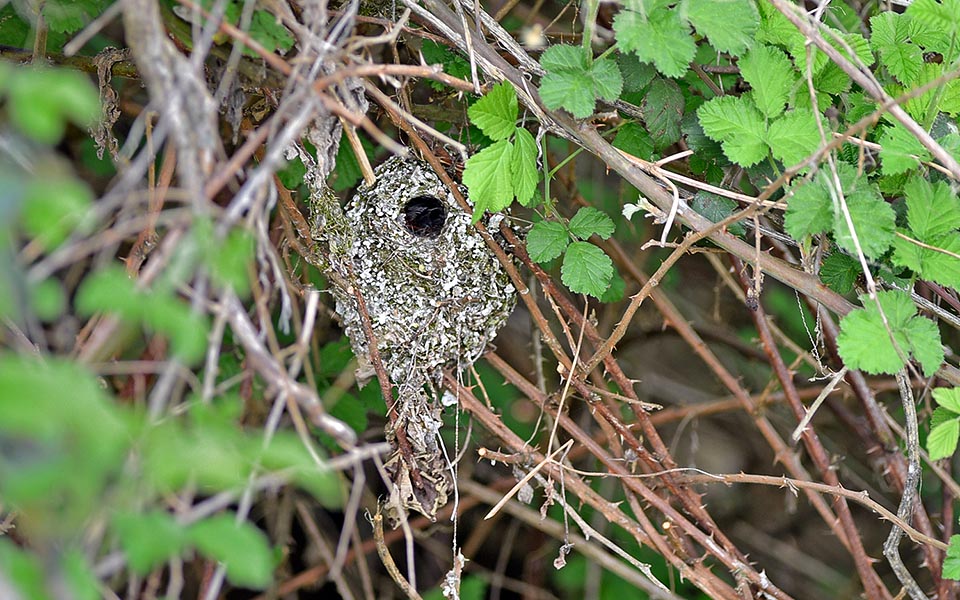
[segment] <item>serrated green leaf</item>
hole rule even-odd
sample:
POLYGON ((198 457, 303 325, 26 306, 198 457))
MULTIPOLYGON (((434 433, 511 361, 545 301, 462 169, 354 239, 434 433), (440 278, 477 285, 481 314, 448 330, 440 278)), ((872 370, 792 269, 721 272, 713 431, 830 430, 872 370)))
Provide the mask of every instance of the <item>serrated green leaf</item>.
POLYGON ((763 45, 755 45, 738 63, 742 75, 752 89, 753 98, 759 110, 768 117, 775 117, 783 112, 796 79, 792 63, 785 53, 776 48, 763 45))
POLYGON ((765 139, 774 157, 780 160, 786 165, 793 165, 799 163, 807 158, 815 152, 822 142, 814 115, 809 109, 797 108, 784 114, 770 124, 765 139))
POLYGON ((904 328, 909 344, 910 353, 920 363, 924 377, 932 377, 943 362, 945 355, 941 342, 939 330, 935 322, 929 319, 918 317, 910 320, 904 328))
MULTIPOLYGON (((691 202, 691 207, 698 213, 715 223, 720 221, 730 216, 737 208, 737 203, 731 199, 722 197, 708 192, 698 192, 691 202)), ((737 222, 728 227, 728 230, 731 234, 739 236, 744 235, 746 231, 743 225, 737 222)))
POLYGON ((695 54, 696 47, 690 33, 689 27, 676 10, 657 5, 645 15, 636 7, 625 7, 615 16, 614 25, 616 37, 622 51, 635 53, 640 61, 654 64, 659 72, 668 77, 680 77, 688 70, 688 66, 695 54))
POLYGON ((960 26, 960 0, 916 0, 908 6, 906 14, 919 23, 941 32, 948 36, 956 35, 960 26))
POLYGON ((675 143, 680 139, 681 131, 681 122, 685 103, 683 94, 677 84, 671 80, 659 77, 650 84, 641 106, 641 111, 648 131, 655 142, 656 148, 663 149, 675 143))
MULTIPOLYGON (((881 198, 878 193, 867 186, 863 187, 847 195, 845 199, 847 208, 862 251, 869 258, 877 258, 887 251, 891 244, 894 236, 896 215, 892 207, 881 198)), ((838 204, 834 206, 833 229, 835 239, 840 247, 854 255, 857 251, 847 221, 838 204)))
POLYGON ((882 132, 879 141, 882 147, 880 152, 882 173, 886 175, 896 174, 905 172, 918 166, 920 161, 930 161, 931 156, 925 147, 911 134, 901 124, 897 123, 882 132))
POLYGON ((207 518, 191 526, 188 531, 189 538, 203 555, 224 564, 227 578, 234 585, 255 589, 265 589, 272 580, 273 566, 272 554, 266 537, 263 532, 246 521, 237 523, 235 516, 231 512, 207 518))
MULTIPOLYGON (((429 39, 424 39, 421 46, 421 52, 426 64, 441 64, 445 72, 451 76, 463 79, 469 78, 470 70, 469 63, 461 56, 453 52, 449 48, 429 39)), ((430 80, 429 85, 436 90, 440 90, 444 88, 444 84, 434 80, 430 80)))
POLYGON ((567 229, 560 223, 552 221, 542 221, 533 225, 526 238, 526 249, 531 259, 538 263, 544 263, 559 257, 571 242, 567 229))
POLYGON ((113 517, 112 528, 118 537, 127 559, 127 563, 135 573, 144 576, 173 557, 178 556, 184 548, 187 540, 184 528, 178 524, 169 513, 154 510, 142 514, 132 513, 122 513, 113 517))
POLYGON ((623 299, 626 289, 626 283, 618 273, 614 272, 610 285, 600 298, 600 301, 604 303, 613 303, 618 302, 623 299))
POLYGON ((950 538, 948 548, 943 562, 941 576, 945 579, 956 580, 960 580, 960 535, 954 535, 950 538))
POLYGON ((49 28, 53 31, 61 33, 72 33, 78 31, 106 9, 107 3, 103 0, 47 0, 42 6, 43 15, 49 28))
POLYGON ((590 77, 585 72, 563 71, 561 72, 549 72, 542 79, 539 91, 541 99, 546 107, 552 110, 560 108, 566 109, 576 118, 585 118, 593 114, 596 100, 593 90, 593 83, 590 77))
POLYGON ((471 200, 474 204, 473 223, 477 222, 485 211, 496 212, 505 208, 513 202, 514 190, 511 179, 504 175, 510 172, 513 155, 513 144, 506 140, 500 140, 470 157, 466 162, 463 174, 463 183, 467 186, 471 200))
POLYGON ((916 315, 916 308, 908 294, 898 291, 877 292, 877 299, 883 308, 889 330, 885 324, 875 301, 863 295, 864 308, 852 311, 841 320, 841 331, 837 338, 838 350, 844 362, 848 367, 874 374, 894 374, 904 366, 904 361, 912 353, 921 363, 924 373, 932 374, 939 367, 938 354, 942 359, 939 334, 935 324, 931 321, 927 325, 921 322, 930 320, 916 315))
POLYGON ((819 234, 831 229, 833 225, 833 206, 828 189, 822 177, 818 176, 811 181, 795 184, 788 190, 788 205, 785 214, 784 228, 795 239, 799 241, 805 237, 819 234))
POLYGON ((762 116, 750 100, 729 96, 722 96, 711 100, 700 107, 696 112, 706 135, 715 140, 721 142, 725 155, 732 161, 743 166, 752 166, 767 156, 768 147, 764 140, 765 130, 762 116))
POLYGON ((539 62, 544 69, 548 71, 572 71, 585 72, 589 70, 591 61, 591 57, 588 51, 581 46, 576 46, 564 44, 556 44, 547 48, 542 54, 539 62))
POLYGON ((955 418, 944 422, 932 428, 927 439, 927 451, 931 460, 937 460, 952 456, 956 451, 958 440, 960 440, 960 420, 955 418))
POLYGON ((518 128, 514 143, 513 153, 511 161, 511 177, 515 190, 516 200, 525 206, 530 206, 535 198, 535 193, 540 177, 537 167, 537 146, 534 137, 525 129, 518 128))
POLYGON ((614 271, 611 259, 598 247, 587 242, 573 242, 567 248, 561 269, 561 280, 572 292, 586 294, 600 298, 610 285, 614 271))
POLYGON ((612 144, 616 148, 617 148, 627 153, 645 160, 651 160, 654 148, 654 144, 652 139, 642 125, 634 122, 628 122, 619 128, 612 144))
POLYGON ((608 239, 613 233, 615 229, 615 225, 612 219, 601 211, 591 207, 583 207, 570 219, 569 228, 571 233, 582 240, 587 240, 591 235, 595 234, 604 239, 608 239))
POLYGON ((467 111, 471 122, 479 127, 483 133, 495 141, 508 139, 515 132, 518 115, 518 103, 515 91, 511 85, 504 82, 496 85, 483 97, 476 101, 467 111))
POLYGON ((823 283, 839 294, 846 294, 852 291, 857 281, 862 274, 861 266, 858 261, 849 255, 838 252, 834 252, 822 260, 819 276, 823 283))
POLYGON ((932 183, 924 177, 914 176, 904 185, 904 193, 906 197, 908 224, 914 236, 921 240, 925 240, 951 232, 960 227, 960 202, 947 183, 943 182, 932 183))
POLYGON ((635 54, 627 52, 618 52, 616 57, 623 79, 623 91, 626 93, 632 93, 641 92, 653 79, 657 74, 656 70, 651 64, 640 61, 635 54))
POLYGON ((931 429, 940 424, 958 417, 958 413, 955 412, 942 407, 936 407, 931 415, 929 423, 931 429))
MULTIPOLYGON (((273 14, 265 10, 255 10, 252 16, 248 34, 270 52, 279 50, 285 53, 293 47, 294 39, 292 35, 273 14)), ((256 55, 251 50, 250 55, 256 55)))
POLYGON ((681 5, 681 15, 688 19, 698 33, 707 37, 715 49, 737 56, 741 55, 752 43, 759 24, 759 14, 753 3, 748 0, 685 0, 681 5))
POLYGON ((614 60, 610 59, 601 59, 594 62, 589 71, 593 85, 593 92, 596 98, 604 99, 611 102, 617 99, 620 95, 623 88, 623 79, 618 66, 614 60))
POLYGON ((870 19, 871 33, 870 43, 874 50, 880 57, 881 64, 895 77, 903 84, 910 85, 916 80, 923 62, 923 54, 920 47, 910 42, 910 34, 909 17, 889 11, 885 11, 870 19))
POLYGON ((935 388, 932 392, 933 399, 937 402, 938 405, 954 413, 960 414, 960 389, 956 388, 935 388))

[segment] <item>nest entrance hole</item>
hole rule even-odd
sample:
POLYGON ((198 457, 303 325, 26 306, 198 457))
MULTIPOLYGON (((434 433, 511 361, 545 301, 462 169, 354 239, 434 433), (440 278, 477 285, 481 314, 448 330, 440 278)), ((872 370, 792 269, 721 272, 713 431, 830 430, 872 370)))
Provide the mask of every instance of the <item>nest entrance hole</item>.
POLYGON ((408 232, 417 237, 436 238, 441 232, 447 216, 447 211, 443 202, 436 197, 423 195, 415 197, 408 201, 403 207, 405 226, 408 232))

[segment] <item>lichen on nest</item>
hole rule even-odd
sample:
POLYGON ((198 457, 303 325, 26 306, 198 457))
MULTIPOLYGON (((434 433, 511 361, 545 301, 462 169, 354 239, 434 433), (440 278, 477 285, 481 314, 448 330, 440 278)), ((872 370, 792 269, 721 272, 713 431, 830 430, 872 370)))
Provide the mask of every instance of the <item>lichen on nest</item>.
MULTIPOLYGON (((393 157, 376 169, 376 184, 361 187, 346 208, 346 220, 354 238, 347 259, 352 268, 351 282, 365 301, 382 361, 394 383, 406 382, 413 371, 434 379, 446 364, 463 368, 476 360, 515 307, 516 295, 508 276, 471 223, 471 217, 456 202, 451 192, 426 163, 393 157)), ((347 290, 335 290, 337 309, 358 358, 370 355, 354 296, 347 290)))

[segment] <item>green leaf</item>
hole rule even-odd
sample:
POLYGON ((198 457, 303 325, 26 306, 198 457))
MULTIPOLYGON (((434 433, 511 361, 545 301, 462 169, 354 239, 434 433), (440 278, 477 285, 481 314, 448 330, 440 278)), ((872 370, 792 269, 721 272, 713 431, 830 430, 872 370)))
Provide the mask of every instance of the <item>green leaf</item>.
POLYGON ((748 0, 685 0, 681 5, 681 15, 688 19, 697 31, 709 39, 711 46, 720 51, 739 56, 751 45, 759 25, 759 14, 753 3, 748 0))
POLYGON ((573 242, 568 246, 561 269, 561 280, 572 292, 586 294, 600 298, 610 285, 614 271, 611 259, 598 247, 587 242, 573 242))
POLYGON ((593 113, 597 95, 612 100, 618 96, 622 87, 622 78, 614 61, 605 60, 594 63, 589 51, 583 47, 559 44, 546 49, 540 60, 541 65, 549 72, 541 80, 540 94, 545 106, 551 109, 564 108, 577 118, 586 118, 593 113))
POLYGON ((501 140, 487 147, 467 160, 463 174, 463 183, 468 187, 470 199, 474 204, 473 223, 477 222, 485 211, 495 212, 504 209, 512 203, 514 196, 514 188, 510 177, 504 175, 511 172, 511 165, 513 158, 513 144, 506 140, 501 140))
POLYGON ((945 579, 960 580, 960 535, 954 535, 950 538, 948 548, 943 563, 941 576, 945 579))
POLYGON ((913 242, 897 237, 894 241, 894 263, 911 269, 923 279, 933 281, 951 287, 960 287, 960 260, 953 256, 960 254, 960 234, 954 233, 930 237, 929 239, 920 241, 933 248, 927 248, 919 246, 913 242))
POLYGON ((47 24, 52 31, 63 33, 72 33, 78 31, 106 9, 108 3, 104 0, 47 0, 43 5, 42 11, 47 24))
POLYGON ((570 112, 575 118, 586 118, 593 114, 596 100, 592 87, 592 81, 586 73, 571 71, 563 71, 559 72, 549 72, 542 78, 539 92, 544 105, 551 110, 563 108, 570 112))
MULTIPOLYGON (((698 213, 715 223, 720 221, 730 216, 739 207, 735 201, 707 192, 698 192, 691 202, 691 207, 698 213)), ((746 233, 744 226, 740 223, 734 223, 728 227, 728 231, 734 235, 740 236, 746 233)))
POLYGON ((943 407, 936 407, 931 415, 929 422, 929 425, 931 429, 944 422, 957 418, 958 414, 943 407))
POLYGON ((567 247, 570 242, 568 231, 562 224, 554 221, 541 221, 533 225, 527 236, 526 243, 526 249, 533 262, 544 263, 559 257, 567 247))
MULTIPOLYGON (((294 39, 292 35, 273 14, 265 10, 255 10, 252 16, 249 31, 250 37, 269 51, 281 50, 284 54, 293 47, 294 39)), ((257 55, 249 50, 248 55, 257 55)))
POLYGON ((122 513, 114 516, 112 526, 126 555, 127 563, 135 573, 144 576, 173 557, 180 555, 187 541, 184 529, 166 512, 155 510, 143 514, 131 513, 122 513))
POLYGON ((654 144, 652 139, 642 125, 634 122, 627 122, 619 128, 612 144, 614 147, 634 156, 646 160, 651 160, 654 148, 654 144))
POLYGON ((590 68, 591 58, 588 51, 581 46, 576 46, 565 44, 556 44, 547 48, 542 54, 539 62, 544 69, 548 71, 564 71, 568 70, 573 71, 585 72, 590 68))
POLYGON ((823 178, 819 175, 811 181, 798 183, 790 187, 787 194, 788 204, 785 214, 784 228, 794 239, 801 241, 807 236, 812 236, 830 230, 833 224, 833 206, 827 186, 823 178))
POLYGON ((756 164, 767 156, 768 148, 764 140, 765 130, 762 116, 750 100, 731 96, 722 96, 711 100, 700 107, 696 112, 704 131, 711 139, 721 142, 725 155, 732 161, 746 167, 756 164))
POLYGON ((255 239, 250 233, 242 229, 231 230, 222 242, 211 246, 211 255, 207 258, 212 278, 221 286, 232 288, 236 293, 244 298, 249 290, 249 283, 248 268, 254 257, 255 239))
POLYGON ((960 414, 960 388, 935 388, 932 392, 933 399, 937 402, 938 405, 955 413, 960 414))
MULTIPOLYGON (((893 208, 880 197, 878 192, 866 185, 847 195, 845 200, 862 252, 869 258, 877 258, 887 251, 893 241, 896 216, 893 208)), ((837 204, 834 208, 834 219, 833 226, 835 239, 840 247, 852 254, 856 254, 856 248, 845 217, 837 204)))
POLYGON ((569 222, 569 229, 572 234, 582 240, 587 240, 591 235, 596 234, 603 239, 608 239, 613 233, 615 229, 615 225, 612 219, 601 211, 591 207, 582 207, 569 222))
POLYGON ((926 377, 932 377, 943 362, 946 354, 941 343, 939 330, 936 323, 932 320, 920 317, 909 320, 904 329, 909 345, 910 352, 922 367, 922 371, 926 377))
POLYGON ((942 423, 932 428, 927 439, 927 451, 931 460, 937 460, 949 457, 955 453, 960 435, 960 416, 942 423))
POLYGON ((865 307, 852 311, 841 320, 841 330, 837 340, 839 353, 847 366, 874 374, 894 374, 904 366, 904 360, 912 353, 920 362, 925 376, 932 376, 942 362, 943 354, 937 329, 933 322, 916 315, 916 308, 908 294, 898 291, 877 292, 877 298, 884 311, 889 329, 885 325, 876 303, 865 295, 861 299, 865 307), (929 321, 929 325, 921 322, 929 321))
POLYGON ((676 10, 658 4, 646 14, 640 13, 641 7, 635 6, 626 6, 615 16, 614 25, 616 37, 622 51, 635 53, 640 61, 654 64, 659 72, 668 77, 680 77, 686 73, 689 64, 694 57, 696 48, 688 26, 676 10))
POLYGON ((870 43, 875 52, 879 55, 881 64, 895 77, 903 84, 909 85, 916 81, 923 63, 923 53, 920 47, 910 42, 910 17, 890 11, 885 11, 870 19, 871 34, 870 43))
POLYGON ((475 102, 467 111, 471 122, 479 127, 487 136, 496 141, 508 139, 515 132, 518 115, 518 103, 515 90, 509 83, 500 83, 495 86, 484 96, 475 102))
POLYGON ((21 216, 21 221, 25 231, 39 242, 43 248, 49 251, 59 246, 75 231, 82 233, 88 232, 90 223, 88 217, 93 198, 93 194, 85 183, 73 177, 49 173, 46 177, 38 177, 30 180, 25 191, 21 216))
POLYGON ((752 89, 753 98, 759 110, 767 117, 775 117, 782 113, 797 78, 790 59, 779 49, 763 45, 755 45, 738 63, 742 75, 752 89))
POLYGON ((642 62, 634 54, 627 52, 618 52, 616 57, 623 80, 623 92, 628 93, 634 93, 641 92, 653 79, 657 73, 654 67, 648 63, 642 62))
POLYGON ((882 145, 880 153, 881 161, 881 169, 884 175, 903 173, 918 166, 920 161, 930 161, 931 156, 924 146, 910 133, 901 124, 897 123, 883 131, 878 142, 882 145))
POLYGON ((839 294, 846 294, 852 291, 857 281, 862 274, 861 266, 857 260, 846 254, 839 252, 834 252, 822 260, 819 276, 823 283, 839 294))
POLYGON ((914 236, 922 241, 928 240, 936 236, 946 234, 960 227, 960 203, 947 182, 940 182, 932 183, 928 179, 918 176, 914 176, 904 186, 907 208, 907 221, 914 236))
POLYGON ((815 152, 822 142, 814 115, 809 109, 798 108, 784 114, 779 118, 771 123, 765 138, 766 142, 770 146, 772 154, 786 165, 794 165, 806 159, 815 152))
POLYGON ((955 36, 960 26, 960 1, 956 0, 916 0, 908 6, 906 14, 914 19, 919 23, 939 31, 948 36, 955 36))
POLYGON ((202 554, 225 565, 227 578, 234 585, 255 589, 264 589, 272 582, 273 564, 272 553, 266 537, 260 530, 248 522, 237 523, 235 515, 226 513, 207 518, 191 526, 188 531, 189 538, 202 554))
POLYGON ((536 161, 538 152, 536 142, 531 133, 525 129, 518 128, 516 134, 511 162, 511 177, 515 190, 515 194, 518 202, 525 206, 529 206, 534 203, 536 190, 540 177, 536 161))
POLYGON ((31 286, 31 301, 32 307, 37 317, 44 321, 51 322, 55 320, 61 316, 66 308, 67 300, 66 296, 59 280, 51 278, 37 282, 31 286))
MULTIPOLYGON (((463 57, 444 46, 432 40, 424 39, 421 46, 421 52, 426 63, 431 65, 436 64, 441 64, 447 74, 457 78, 466 79, 470 73, 470 68, 469 64, 463 57)), ((430 80, 429 85, 434 89, 439 91, 443 89, 446 85, 434 80, 430 80)))
POLYGON ((623 88, 623 79, 618 66, 614 60, 605 58, 594 62, 589 71, 590 76, 593 83, 593 92, 596 97, 602 99, 612 102, 619 97, 623 88))
MULTIPOLYGON (((362 173, 358 159, 344 132, 341 138, 336 157, 336 165, 332 175, 333 179, 330 187, 336 191, 343 191, 354 187, 361 178, 362 173)), ((358 132, 362 147, 368 159, 372 160, 374 156, 374 147, 369 140, 358 132)))
POLYGON ((623 299, 626 289, 626 283, 618 273, 614 272, 610 285, 600 298, 600 301, 604 303, 611 303, 618 302, 623 299))
POLYGON ((45 588, 44 569, 38 557, 33 553, 20 549, 10 540, 9 536, 0 537, 0 569, 14 586, 24 600, 49 600, 50 597, 45 588))
POLYGON ((82 127, 92 124, 99 115, 99 102, 96 90, 84 74, 68 69, 59 69, 26 67, 17 71, 8 84, 8 109, 12 122, 25 134, 42 143, 51 144, 58 142, 63 136, 67 122, 72 122, 82 127))
POLYGON ((656 148, 663 149, 677 142, 681 135, 681 123, 685 102, 683 94, 677 84, 671 80, 659 77, 650 84, 641 106, 641 111, 648 131, 656 143, 656 148))
POLYGON ((64 582, 71 593, 71 600, 99 600, 103 597, 100 592, 100 582, 81 551, 77 549, 70 549, 61 557, 59 570, 63 577, 64 582))

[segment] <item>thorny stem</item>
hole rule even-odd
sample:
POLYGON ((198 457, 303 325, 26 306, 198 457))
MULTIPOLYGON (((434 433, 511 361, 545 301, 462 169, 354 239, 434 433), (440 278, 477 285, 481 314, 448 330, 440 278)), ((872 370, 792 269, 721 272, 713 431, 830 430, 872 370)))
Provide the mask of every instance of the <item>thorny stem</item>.
MULTIPOLYGON (((837 499, 835 505, 841 524, 845 532, 849 548, 861 579, 870 597, 886 598, 891 596, 875 572, 864 548, 855 522, 847 504, 841 499, 837 499)), ((784 364, 770 331, 764 309, 758 304, 751 313, 769 362, 779 380, 789 405, 798 423, 804 419, 805 409, 797 394, 792 375, 784 364)), ((802 438, 809 454, 824 480, 830 485, 839 487, 840 483, 836 472, 832 467, 829 456, 812 426, 808 426, 802 433, 802 438)), ((732 258, 735 270, 738 274, 744 289, 749 289, 752 283, 746 275, 743 264, 737 258, 732 258)))
MULTIPOLYGON (((907 435, 906 441, 908 462, 903 494, 897 512, 897 517, 908 524, 912 513, 921 474, 919 451, 919 438, 916 409, 908 375, 906 369, 901 369, 896 375, 900 393, 901 402, 904 410, 907 435)), ((913 600, 926 600, 926 596, 902 561, 899 552, 899 543, 904 531, 900 525, 895 523, 883 547, 883 552, 895 574, 913 600)))

